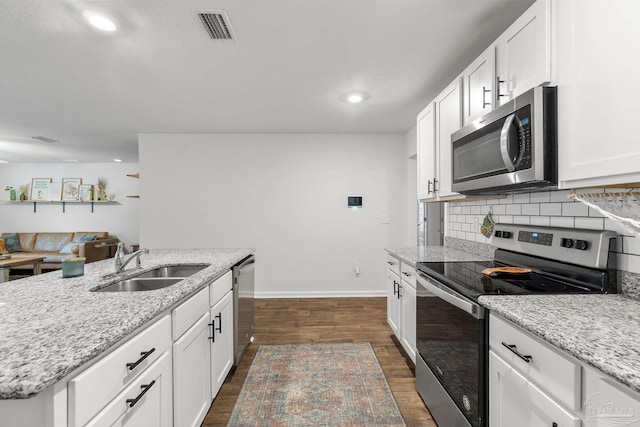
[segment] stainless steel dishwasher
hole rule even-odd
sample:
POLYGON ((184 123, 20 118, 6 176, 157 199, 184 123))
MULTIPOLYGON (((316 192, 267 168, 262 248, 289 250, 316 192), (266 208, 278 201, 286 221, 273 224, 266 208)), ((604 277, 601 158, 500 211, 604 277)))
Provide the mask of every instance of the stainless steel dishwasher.
POLYGON ((253 341, 254 317, 254 287, 255 255, 250 255, 232 268, 233 275, 234 323, 234 366, 238 365, 249 343, 253 341))

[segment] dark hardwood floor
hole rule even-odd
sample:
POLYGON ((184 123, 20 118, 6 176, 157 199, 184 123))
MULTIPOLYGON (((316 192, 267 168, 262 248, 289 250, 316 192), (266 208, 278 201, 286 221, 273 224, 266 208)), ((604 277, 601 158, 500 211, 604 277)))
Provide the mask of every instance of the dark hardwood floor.
POLYGON ((401 348, 386 321, 386 298, 307 298, 303 299, 256 299, 255 318, 254 343, 249 346, 240 364, 234 373, 228 377, 211 407, 202 425, 206 427, 225 426, 227 422, 259 345, 264 344, 284 344, 322 342, 370 342, 381 366, 407 426, 436 426, 415 388, 415 381, 412 363, 401 348))

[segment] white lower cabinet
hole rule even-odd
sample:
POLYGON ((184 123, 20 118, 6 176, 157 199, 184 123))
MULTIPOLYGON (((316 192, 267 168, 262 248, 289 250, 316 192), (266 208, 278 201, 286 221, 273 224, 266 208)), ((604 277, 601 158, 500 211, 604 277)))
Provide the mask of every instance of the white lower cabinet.
POLYGON ((387 321, 400 343, 413 362, 415 363, 416 351, 416 288, 415 269, 408 264, 393 258, 393 262, 388 260, 389 267, 387 270, 387 321), (397 272, 401 272, 399 276, 397 272))
POLYGON ((233 295, 230 290, 210 311, 210 324, 212 329, 210 337, 211 371, 211 400, 216 396, 233 365, 234 359, 233 316, 233 295))
POLYGON ((167 351, 157 360, 141 375, 110 403, 94 418, 86 425, 90 427, 111 426, 150 427, 169 427, 173 425, 172 418, 172 391, 171 352, 167 351))
POLYGON ((200 425, 208 410, 211 402, 211 384, 210 380, 211 360, 209 345, 210 328, 208 309, 193 326, 173 344, 174 406, 174 425, 188 427, 200 425))
POLYGON ((581 423, 580 419, 563 408, 527 378, 499 357, 491 350, 489 356, 489 376, 490 397, 489 420, 492 427, 536 426, 579 427, 581 423))

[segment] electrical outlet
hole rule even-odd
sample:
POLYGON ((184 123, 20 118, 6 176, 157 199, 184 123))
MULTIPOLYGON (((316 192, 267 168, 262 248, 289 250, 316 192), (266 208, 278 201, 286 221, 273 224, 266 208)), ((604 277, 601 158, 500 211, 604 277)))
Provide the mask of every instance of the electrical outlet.
POLYGON ((385 215, 381 215, 381 223, 384 224, 389 224, 389 215, 387 214, 383 214, 385 215))

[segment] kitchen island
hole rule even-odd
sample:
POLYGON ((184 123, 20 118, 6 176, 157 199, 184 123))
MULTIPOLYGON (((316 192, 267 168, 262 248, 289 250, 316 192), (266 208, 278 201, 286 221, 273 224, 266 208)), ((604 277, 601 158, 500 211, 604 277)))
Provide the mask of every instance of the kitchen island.
MULTIPOLYGON (((47 390, 54 389, 83 370, 96 359, 108 352, 161 317, 229 271, 233 265, 255 252, 255 249, 186 249, 182 250, 153 250, 142 256, 142 269, 129 268, 115 278, 104 279, 104 275, 114 272, 114 260, 105 260, 85 265, 85 275, 74 278, 63 278, 60 271, 53 272, 5 283, 0 288, 0 400, 0 414, 13 404, 23 405, 47 390), (210 266, 171 286, 153 291, 135 292, 93 292, 115 282, 155 267, 177 264, 209 264, 210 266)), ((57 397, 60 390, 53 390, 57 397)), ((57 421, 51 425, 63 425, 57 421)))

